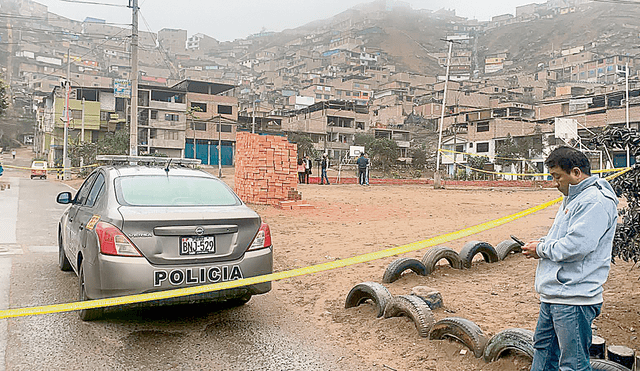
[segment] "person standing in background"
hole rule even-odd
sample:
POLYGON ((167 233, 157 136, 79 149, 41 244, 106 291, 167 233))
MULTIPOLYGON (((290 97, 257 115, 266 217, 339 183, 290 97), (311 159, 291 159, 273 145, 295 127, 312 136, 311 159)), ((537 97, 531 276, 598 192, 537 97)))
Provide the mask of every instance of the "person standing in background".
POLYGON ((329 165, 329 160, 328 162, 327 154, 323 154, 321 165, 321 176, 320 185, 324 184, 325 179, 326 181, 327 186, 328 185, 330 184, 327 175, 327 169, 329 165))
POLYGON ((358 174, 359 184, 361 185, 365 185, 366 173, 369 162, 369 160, 365 157, 365 153, 363 151, 360 155, 360 156, 356 162, 358 167, 358 174))
POLYGON ((306 171, 304 162, 302 158, 299 158, 298 161, 297 171, 298 173, 298 182, 301 184, 305 182, 305 175, 306 171))
POLYGON ((305 183, 308 184, 309 184, 309 178, 312 173, 312 162, 307 154, 304 156, 305 174, 305 183))

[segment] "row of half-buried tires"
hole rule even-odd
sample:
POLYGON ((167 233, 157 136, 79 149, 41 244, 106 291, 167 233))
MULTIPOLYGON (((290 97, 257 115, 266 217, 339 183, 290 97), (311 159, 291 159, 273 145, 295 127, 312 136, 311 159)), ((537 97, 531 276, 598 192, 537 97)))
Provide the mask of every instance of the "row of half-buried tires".
POLYGON ((404 271, 411 270, 417 274, 425 276, 431 274, 436 268, 437 263, 443 259, 447 261, 451 267, 455 269, 470 268, 473 260, 476 255, 481 254, 484 260, 488 263, 493 263, 505 259, 510 253, 517 253, 522 251, 521 246, 513 240, 505 240, 497 245, 495 248, 489 243, 480 241, 473 241, 467 242, 459 253, 449 247, 441 246, 436 246, 428 250, 421 260, 410 258, 399 258, 390 263, 384 273, 382 281, 385 283, 391 283, 400 278, 404 271))
MULTIPOLYGON (((534 351, 533 344, 533 331, 519 328, 512 328, 501 331, 488 339, 480 327, 472 321, 461 317, 449 317, 436 321, 428 302, 415 295, 403 295, 393 296, 386 287, 376 282, 363 282, 353 287, 348 294, 345 303, 345 308, 355 307, 367 301, 371 301, 375 307, 377 317, 387 318, 405 316, 412 320, 418 332, 419 336, 433 340, 453 339, 459 341, 471 351, 477 359, 482 357, 486 362, 492 362, 504 355, 510 353, 516 353, 532 359, 534 351)), ((617 363, 594 358, 591 362, 594 371, 624 371, 629 369, 617 363)))

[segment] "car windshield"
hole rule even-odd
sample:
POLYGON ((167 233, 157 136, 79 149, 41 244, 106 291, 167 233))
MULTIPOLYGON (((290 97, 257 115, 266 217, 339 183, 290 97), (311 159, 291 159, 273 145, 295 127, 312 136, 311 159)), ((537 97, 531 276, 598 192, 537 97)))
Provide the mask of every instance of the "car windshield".
POLYGON ((44 162, 33 162, 32 164, 32 168, 45 168, 46 166, 44 162))
POLYGON ((140 206, 230 206, 239 204, 237 197, 221 182, 213 178, 184 176, 125 176, 116 178, 115 184, 118 201, 121 205, 140 206))

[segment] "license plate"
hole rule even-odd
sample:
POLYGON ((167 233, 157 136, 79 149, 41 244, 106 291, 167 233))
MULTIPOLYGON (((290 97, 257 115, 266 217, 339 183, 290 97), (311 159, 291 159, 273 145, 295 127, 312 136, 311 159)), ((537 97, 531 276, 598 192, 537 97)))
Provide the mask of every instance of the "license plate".
POLYGON ((215 253, 215 243, 214 236, 192 236, 188 237, 181 237, 180 246, 180 255, 191 255, 210 254, 215 253))

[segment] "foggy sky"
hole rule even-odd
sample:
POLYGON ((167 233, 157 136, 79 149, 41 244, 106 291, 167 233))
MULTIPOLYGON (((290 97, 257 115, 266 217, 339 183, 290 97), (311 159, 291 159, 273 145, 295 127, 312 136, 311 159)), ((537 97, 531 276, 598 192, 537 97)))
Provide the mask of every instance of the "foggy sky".
MULTIPOLYGON (((189 35, 203 33, 222 41, 227 41, 246 37, 263 29, 270 31, 279 31, 300 26, 312 21, 328 18, 359 4, 370 2, 365 0, 187 0, 139 0, 141 13, 139 30, 156 32, 163 28, 173 28, 186 29, 189 35)), ((529 0, 405 0, 415 9, 437 10, 442 8, 455 9, 458 16, 481 20, 489 20, 493 16, 508 13, 515 15, 515 7, 534 2, 545 2, 529 0)), ((75 4, 58 0, 36 0, 48 6, 49 11, 69 18, 81 21, 88 17, 104 19, 108 22, 131 24, 131 9, 124 7, 113 7, 97 5, 75 4)), ((96 0, 105 3, 127 5, 129 0, 96 0)))

